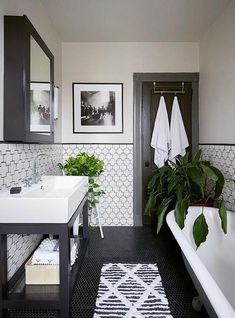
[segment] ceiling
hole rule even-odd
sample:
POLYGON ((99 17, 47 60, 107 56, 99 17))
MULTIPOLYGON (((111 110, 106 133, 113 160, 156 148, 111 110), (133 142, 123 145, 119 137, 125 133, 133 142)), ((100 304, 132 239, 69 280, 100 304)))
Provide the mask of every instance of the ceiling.
POLYGON ((52 0, 41 0, 42 3, 50 17, 54 26, 63 42, 120 42, 124 41, 137 42, 150 42, 161 41, 165 42, 172 41, 176 42, 183 41, 199 41, 203 34, 228 4, 232 0, 52 0))

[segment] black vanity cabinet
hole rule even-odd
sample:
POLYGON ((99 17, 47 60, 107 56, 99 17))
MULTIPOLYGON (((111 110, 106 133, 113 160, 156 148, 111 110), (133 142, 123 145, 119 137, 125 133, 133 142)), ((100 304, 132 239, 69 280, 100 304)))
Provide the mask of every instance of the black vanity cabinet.
POLYGON ((54 120, 53 111, 54 89, 54 57, 51 52, 27 17, 25 16, 5 16, 4 19, 4 141, 11 142, 26 142, 53 143, 54 139, 54 131, 53 124, 54 120))
POLYGON ((73 289, 81 272, 81 267, 86 254, 89 239, 88 216, 88 196, 86 194, 70 219, 67 223, 0 223, 0 318, 4 318, 11 317, 9 310, 60 310, 60 318, 71 318, 71 298, 73 293, 73 289), (32 255, 27 258, 24 263, 14 274, 8 281, 7 278, 8 267, 7 258, 8 253, 7 248, 7 233, 21 234, 25 233, 30 234, 52 234, 58 236, 59 242, 59 285, 27 285, 25 281, 25 264, 32 255), (70 236, 73 231, 74 225, 79 215, 82 215, 82 231, 81 235, 73 237, 79 248, 76 260, 73 266, 71 266, 70 253, 70 236))

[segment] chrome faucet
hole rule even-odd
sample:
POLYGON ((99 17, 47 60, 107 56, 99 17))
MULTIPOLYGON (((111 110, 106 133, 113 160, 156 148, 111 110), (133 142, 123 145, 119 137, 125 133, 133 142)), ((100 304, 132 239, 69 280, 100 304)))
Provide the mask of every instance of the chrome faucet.
POLYGON ((54 168, 55 167, 54 162, 52 156, 49 155, 44 153, 40 153, 42 154, 38 154, 34 159, 33 172, 32 182, 36 184, 41 180, 41 176, 38 171, 37 163, 37 159, 44 156, 44 157, 48 157, 51 161, 54 168))
POLYGON ((23 181, 24 183, 24 187, 31 187, 32 183, 32 178, 28 177, 29 178, 25 178, 23 181))

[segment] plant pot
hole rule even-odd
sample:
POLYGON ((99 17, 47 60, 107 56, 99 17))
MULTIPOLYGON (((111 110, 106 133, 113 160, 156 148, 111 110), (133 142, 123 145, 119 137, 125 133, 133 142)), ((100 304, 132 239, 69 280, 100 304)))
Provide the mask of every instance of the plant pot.
POLYGON ((214 200, 210 198, 210 199, 206 201, 204 200, 203 200, 196 202, 192 202, 188 205, 192 206, 195 206, 214 207, 214 200))

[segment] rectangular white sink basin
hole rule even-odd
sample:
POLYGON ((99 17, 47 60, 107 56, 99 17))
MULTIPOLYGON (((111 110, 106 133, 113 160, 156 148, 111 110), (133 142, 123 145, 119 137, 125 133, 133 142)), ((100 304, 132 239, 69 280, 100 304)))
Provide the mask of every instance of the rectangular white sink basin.
POLYGON ((74 213, 88 191, 88 177, 82 176, 42 176, 42 181, 29 187, 22 187, 21 193, 17 194, 10 194, 10 191, 0 193, 0 223, 67 223, 74 213))

